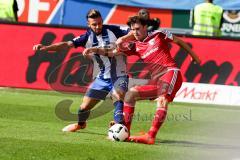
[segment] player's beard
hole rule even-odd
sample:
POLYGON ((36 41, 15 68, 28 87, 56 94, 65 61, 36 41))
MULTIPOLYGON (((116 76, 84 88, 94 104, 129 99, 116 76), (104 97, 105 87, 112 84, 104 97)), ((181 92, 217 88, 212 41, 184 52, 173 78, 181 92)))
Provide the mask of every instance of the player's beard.
POLYGON ((100 35, 102 31, 101 29, 96 29, 95 31, 96 35, 100 35))

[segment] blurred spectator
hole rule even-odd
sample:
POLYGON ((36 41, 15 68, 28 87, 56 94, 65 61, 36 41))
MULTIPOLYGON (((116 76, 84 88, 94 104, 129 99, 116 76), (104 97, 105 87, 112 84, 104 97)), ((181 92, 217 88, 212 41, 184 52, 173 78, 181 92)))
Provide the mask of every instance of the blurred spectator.
POLYGON ((223 16, 223 22, 221 30, 222 31, 222 35, 227 36, 231 36, 240 37, 240 10, 230 10, 228 11, 224 11, 223 16))
POLYGON ((160 26, 160 20, 161 19, 157 18, 150 19, 150 14, 148 10, 146 9, 141 9, 140 11, 139 9, 138 15, 147 20, 148 31, 151 32, 158 29, 160 26))
POLYGON ((18 21, 18 17, 17 14, 18 8, 17 1, 15 0, 0 0, 0 20, 3 21, 12 21, 14 22, 18 21))
POLYGON ((213 4, 213 0, 204 0, 206 1, 195 6, 193 10, 191 12, 190 20, 190 24, 192 27, 192 22, 194 22, 193 31, 193 35, 210 36, 219 36, 221 35, 221 31, 220 29, 221 27, 223 10, 220 6, 213 4))

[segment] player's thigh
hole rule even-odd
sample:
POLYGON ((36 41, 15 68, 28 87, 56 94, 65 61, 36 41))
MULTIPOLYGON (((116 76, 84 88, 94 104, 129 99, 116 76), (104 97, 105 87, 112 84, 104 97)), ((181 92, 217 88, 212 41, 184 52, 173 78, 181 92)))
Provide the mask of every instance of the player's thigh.
POLYGON ((96 78, 93 83, 89 86, 87 92, 86 90, 85 96, 88 97, 93 98, 91 99, 105 100, 106 97, 112 88, 111 79, 106 79, 96 78))
POLYGON ((126 92, 122 90, 118 89, 114 89, 111 94, 111 95, 113 102, 121 100, 125 100, 124 99, 126 92))
POLYGON ((149 83, 145 85, 141 86, 137 86, 133 87, 138 91, 139 96, 138 99, 154 99, 163 96, 167 98, 168 102, 171 102, 175 96, 177 92, 180 88, 182 84, 182 76, 180 71, 178 70, 171 70, 166 73, 157 80, 155 80, 149 81, 149 83))
POLYGON ((177 92, 180 88, 182 84, 182 76, 180 71, 178 70, 172 70, 170 71, 169 71, 159 78, 158 82, 157 83, 157 87, 158 85, 159 93, 158 91, 159 96, 165 96, 168 100, 168 102, 171 102, 174 98, 177 92))
POLYGON ((154 99, 158 97, 158 86, 154 84, 149 84, 145 85, 137 86, 133 87, 133 92, 134 92, 136 96, 136 100, 152 99, 154 99))
POLYGON ((135 101, 138 100, 139 96, 138 91, 134 88, 136 87, 131 87, 126 94, 124 98, 124 102, 131 104, 135 104, 135 101))

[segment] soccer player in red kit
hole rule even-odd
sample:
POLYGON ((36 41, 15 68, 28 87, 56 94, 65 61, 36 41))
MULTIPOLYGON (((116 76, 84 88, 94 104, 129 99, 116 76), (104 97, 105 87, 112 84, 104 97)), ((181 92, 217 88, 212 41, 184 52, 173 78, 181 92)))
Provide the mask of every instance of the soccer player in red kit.
POLYGON ((128 39, 126 38, 120 39, 117 41, 119 46, 122 46, 117 49, 106 49, 94 48, 85 50, 83 54, 87 55, 93 52, 106 55, 111 57, 117 54, 119 54, 119 50, 122 50, 128 56, 132 55, 136 55, 140 57, 146 65, 146 69, 150 71, 151 75, 151 80, 149 80, 148 84, 136 86, 131 88, 125 97, 124 104, 124 116, 125 124, 130 131, 130 129, 132 118, 134 111, 135 104, 137 100, 155 99, 157 102, 157 109, 154 116, 151 127, 147 133, 143 135, 139 136, 130 136, 128 140, 136 143, 155 144, 155 138, 159 129, 163 123, 167 115, 168 103, 173 101, 176 93, 180 88, 182 84, 182 78, 181 73, 170 53, 168 45, 169 41, 175 43, 186 50, 190 54, 192 58, 196 63, 200 63, 200 59, 198 57, 191 49, 187 44, 177 37, 173 35, 167 31, 156 31, 148 34, 147 28, 146 21, 138 16, 129 17, 128 24, 131 29, 131 34, 133 34, 136 40, 129 43, 123 42, 123 39, 128 39))

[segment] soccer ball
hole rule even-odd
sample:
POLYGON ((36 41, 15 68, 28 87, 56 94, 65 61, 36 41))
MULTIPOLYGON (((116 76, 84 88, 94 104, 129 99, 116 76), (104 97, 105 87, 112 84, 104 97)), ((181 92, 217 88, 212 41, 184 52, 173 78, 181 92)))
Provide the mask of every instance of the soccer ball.
POLYGON ((108 136, 110 140, 115 141, 122 141, 126 140, 129 134, 127 127, 121 124, 114 124, 113 126, 109 128, 108 132, 108 136))

